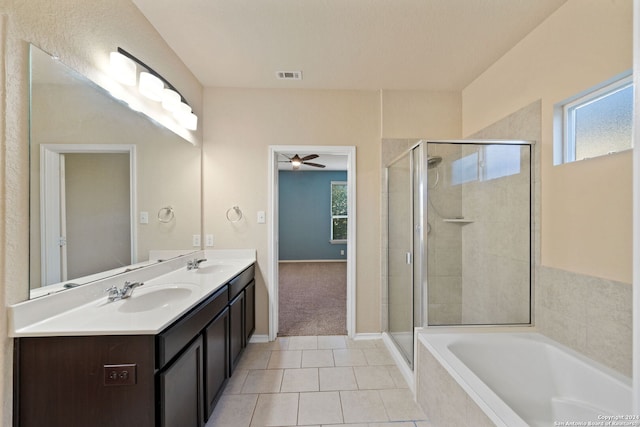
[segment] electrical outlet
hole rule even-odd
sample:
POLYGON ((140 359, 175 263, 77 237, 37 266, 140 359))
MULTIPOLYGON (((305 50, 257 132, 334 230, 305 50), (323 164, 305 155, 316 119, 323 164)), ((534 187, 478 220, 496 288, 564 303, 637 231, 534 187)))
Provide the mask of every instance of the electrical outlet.
POLYGON ((137 382, 137 364, 120 364, 118 365, 103 365, 104 377, 104 386, 112 386, 135 385, 137 382))
POLYGON ((344 255, 345 254, 344 250, 340 250, 340 255, 344 255))
POLYGON ((213 247, 214 245, 213 235, 211 234, 207 234, 206 237, 206 242, 205 242, 207 247, 213 247))
POLYGON ((201 245, 201 236, 198 234, 194 234, 192 237, 192 246, 196 247, 200 247, 201 245))

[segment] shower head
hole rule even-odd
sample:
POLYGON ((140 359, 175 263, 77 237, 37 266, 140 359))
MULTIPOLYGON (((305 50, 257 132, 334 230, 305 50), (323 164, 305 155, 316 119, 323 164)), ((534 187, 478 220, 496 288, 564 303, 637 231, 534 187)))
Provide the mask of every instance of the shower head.
POLYGON ((428 156, 427 161, 428 170, 429 169, 431 169, 437 167, 442 161, 443 160, 441 156, 428 156))

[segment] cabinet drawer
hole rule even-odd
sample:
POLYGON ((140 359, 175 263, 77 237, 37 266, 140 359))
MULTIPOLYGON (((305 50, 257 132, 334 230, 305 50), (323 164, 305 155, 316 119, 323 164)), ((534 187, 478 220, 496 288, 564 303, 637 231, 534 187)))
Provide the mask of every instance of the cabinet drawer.
POLYGON ((157 346, 158 352, 157 363, 157 367, 161 368, 179 353, 195 336, 199 334, 212 319, 225 308, 229 300, 227 284, 225 285, 186 315, 176 323, 170 326, 164 331, 157 335, 157 346))
POLYGON ((256 270, 253 264, 229 282, 229 298, 232 299, 248 285, 254 277, 255 271, 256 270))

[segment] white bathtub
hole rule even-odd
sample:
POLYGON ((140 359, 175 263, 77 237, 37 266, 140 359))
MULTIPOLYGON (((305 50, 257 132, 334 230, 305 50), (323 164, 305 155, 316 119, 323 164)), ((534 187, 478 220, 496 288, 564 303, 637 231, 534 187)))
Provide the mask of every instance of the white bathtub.
POLYGON ((540 334, 531 332, 519 333, 436 333, 420 333, 419 340, 433 356, 495 425, 512 427, 527 426, 581 425, 568 423, 569 421, 586 425, 603 425, 612 420, 625 421, 624 418, 610 418, 632 415, 632 394, 631 379, 591 360, 568 348, 540 334))

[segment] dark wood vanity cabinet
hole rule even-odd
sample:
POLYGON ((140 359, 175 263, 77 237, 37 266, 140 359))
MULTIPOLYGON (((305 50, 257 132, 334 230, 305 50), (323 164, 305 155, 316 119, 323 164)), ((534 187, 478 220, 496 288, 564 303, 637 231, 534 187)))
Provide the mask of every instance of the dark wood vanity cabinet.
POLYGON ((230 316, 230 370, 232 373, 245 346, 244 340, 245 341, 243 324, 244 322, 243 316, 244 306, 244 292, 240 292, 229 304, 230 316))
POLYGON ((230 375, 229 356, 229 308, 225 308, 206 328, 204 332, 205 348, 205 377, 206 419, 210 416, 219 398, 230 375))
POLYGON ((204 351, 202 338, 200 334, 180 355, 174 363, 158 374, 159 386, 159 425, 166 427, 203 426, 203 357, 204 351))
POLYGON ((251 336, 255 330, 255 282, 256 281, 252 280, 245 289, 245 343, 249 343, 248 342, 251 336))
POLYGON ((121 427, 126 426, 201 427, 210 416, 255 325, 255 295, 254 266, 252 265, 174 322, 157 335, 127 336, 27 337, 14 339, 14 426, 81 427, 92 425, 121 427))
POLYGON ((79 337, 29 337, 14 339, 14 401, 13 426, 34 426, 63 427, 100 425, 101 427, 154 426, 156 418, 154 401, 156 396, 155 376, 156 372, 154 336, 83 336, 79 337), (117 380, 122 380, 121 376, 126 370, 130 384, 110 385, 107 380, 113 371, 117 380))
POLYGON ((243 351, 247 344, 249 339, 255 328, 255 289, 254 272, 251 268, 246 270, 229 283, 230 301, 229 305, 230 315, 230 371, 232 374, 243 351))

